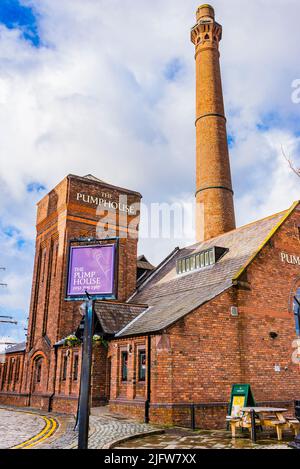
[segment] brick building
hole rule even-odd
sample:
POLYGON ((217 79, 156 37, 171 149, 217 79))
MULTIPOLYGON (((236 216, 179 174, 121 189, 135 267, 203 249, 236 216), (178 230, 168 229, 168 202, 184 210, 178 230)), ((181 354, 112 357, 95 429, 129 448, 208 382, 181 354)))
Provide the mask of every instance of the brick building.
POLYGON ((197 139, 196 177, 197 219, 197 244, 183 249, 176 248, 156 269, 143 256, 137 258, 140 193, 109 185, 92 176, 68 176, 38 204, 36 253, 27 343, 9 349, 4 363, 0 364, 0 402, 70 412, 77 411, 81 365, 81 343, 79 339, 70 347, 67 337, 74 332, 80 338, 81 302, 65 302, 67 259, 70 239, 105 239, 111 235, 119 237, 116 299, 94 302, 95 334, 101 338, 94 346, 91 393, 93 406, 109 404, 112 409, 127 415, 160 423, 190 425, 190 404, 197 404, 196 423, 201 428, 224 427, 231 386, 236 383, 251 383, 256 401, 266 404, 292 407, 294 399, 300 399, 300 380, 296 340, 300 334, 300 205, 297 201, 287 210, 243 227, 236 228, 219 59, 219 45, 223 28, 216 22, 213 7, 204 5, 197 10, 197 23, 192 30, 192 40, 196 47, 197 103, 196 127, 197 139))

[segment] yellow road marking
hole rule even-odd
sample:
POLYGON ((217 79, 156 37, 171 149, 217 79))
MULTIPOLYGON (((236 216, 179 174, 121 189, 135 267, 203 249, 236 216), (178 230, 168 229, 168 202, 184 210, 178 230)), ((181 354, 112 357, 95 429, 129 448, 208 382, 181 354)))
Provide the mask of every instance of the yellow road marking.
POLYGON ((33 437, 18 445, 13 447, 12 449, 25 449, 30 448, 38 444, 51 436, 55 431, 57 427, 57 421, 52 418, 48 418, 44 416, 38 414, 26 412, 23 413, 25 413, 41 417, 46 423, 43 429, 43 430, 33 437))
POLYGON ((56 430, 57 426, 57 422, 53 419, 52 418, 50 419, 52 426, 46 435, 45 435, 37 441, 36 441, 33 443, 28 445, 23 449, 27 449, 31 447, 41 443, 43 441, 49 438, 56 430))

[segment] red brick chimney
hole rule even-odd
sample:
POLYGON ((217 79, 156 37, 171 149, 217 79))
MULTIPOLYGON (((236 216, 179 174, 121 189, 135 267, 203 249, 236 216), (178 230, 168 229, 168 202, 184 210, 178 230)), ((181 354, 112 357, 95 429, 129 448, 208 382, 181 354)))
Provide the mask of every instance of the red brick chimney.
POLYGON ((222 26, 215 21, 214 9, 209 5, 201 5, 196 12, 197 23, 192 30, 191 38, 196 48, 196 140, 197 144, 196 153, 196 175, 197 179, 196 194, 197 207, 196 212, 196 235, 198 241, 207 240, 232 230, 236 229, 231 175, 226 126, 220 66, 219 43, 222 37, 222 26))

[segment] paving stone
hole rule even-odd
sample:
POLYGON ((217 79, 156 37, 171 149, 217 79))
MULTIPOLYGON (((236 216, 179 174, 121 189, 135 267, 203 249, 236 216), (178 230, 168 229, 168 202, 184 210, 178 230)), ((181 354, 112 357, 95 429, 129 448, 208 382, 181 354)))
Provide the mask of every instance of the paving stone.
POLYGON ((0 449, 7 449, 20 444, 23 442, 28 440, 42 431, 45 426, 45 421, 40 416, 36 415, 26 414, 18 412, 13 412, 4 409, 0 409, 0 449))
MULTIPOLYGON (((230 432, 214 431, 193 432, 179 428, 166 429, 165 434, 153 434, 160 430, 153 426, 126 419, 115 414, 111 414, 105 409, 90 417, 89 444, 89 449, 100 449, 109 448, 112 444, 128 438, 143 434, 148 436, 138 437, 125 442, 115 444, 114 448, 131 449, 234 449, 288 449, 288 441, 292 441, 293 435, 285 435, 286 441, 279 443, 276 439, 276 435, 259 435, 258 443, 253 445, 248 435, 232 440, 230 432)), ((58 423, 58 427, 53 436, 33 448, 40 449, 77 449, 78 432, 74 431, 75 420, 73 416, 55 413, 49 414, 45 412, 25 408, 23 413, 18 409, 1 406, 0 411, 0 432, 1 436, 0 449, 9 448, 25 441, 39 433, 44 428, 45 422, 40 416, 44 415, 54 417, 58 423)))

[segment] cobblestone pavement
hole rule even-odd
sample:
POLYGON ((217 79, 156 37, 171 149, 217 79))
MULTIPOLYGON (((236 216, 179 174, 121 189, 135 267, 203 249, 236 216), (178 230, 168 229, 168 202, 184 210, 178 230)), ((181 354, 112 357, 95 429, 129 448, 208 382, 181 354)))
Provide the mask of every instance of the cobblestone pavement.
POLYGON ((8 410, 4 409, 0 409, 0 449, 7 449, 20 444, 25 441, 31 438, 41 432, 45 425, 45 421, 40 417, 38 415, 26 414, 18 412, 12 412, 8 410))
MULTIPOLYGON (((33 449, 73 449, 77 448, 78 433, 74 431, 75 421, 75 417, 62 414, 50 413, 25 408, 23 409, 1 406, 0 411, 0 431, 1 449, 8 448, 15 446, 27 440, 36 435, 43 429, 45 422, 40 416, 42 415, 54 418, 58 424, 58 428, 52 436, 34 447, 33 449)), ((105 409, 101 409, 90 417, 89 446, 90 449, 100 449, 109 448, 112 444, 129 437, 161 431, 154 427, 141 423, 126 419, 118 414, 111 414, 105 409)))
POLYGON ((258 434, 258 439, 257 444, 252 444, 249 435, 240 435, 235 441, 231 437, 231 433, 224 431, 200 431, 192 433, 191 431, 179 429, 173 429, 171 430, 166 430, 165 434, 149 436, 135 439, 114 446, 115 449, 201 449, 289 449, 288 443, 293 440, 293 435, 288 433, 285 436, 285 441, 278 442, 275 434, 258 434))
MULTIPOLYGON (((230 432, 223 431, 200 431, 194 432, 178 428, 168 428, 164 430, 128 419, 120 415, 111 413, 105 408, 94 409, 90 420, 89 449, 106 449, 112 447, 116 449, 208 449, 288 449, 288 442, 293 441, 293 435, 285 431, 284 442, 278 442, 275 434, 258 433, 258 444, 252 444, 248 434, 240 434, 236 440, 232 440, 230 432)), ((33 447, 39 449, 76 449, 78 434, 74 430, 75 418, 69 415, 43 412, 26 408, 22 409, 0 406, 0 449, 9 448, 16 446, 38 434, 44 428, 45 422, 40 416, 53 417, 59 425, 51 437, 33 447)))

